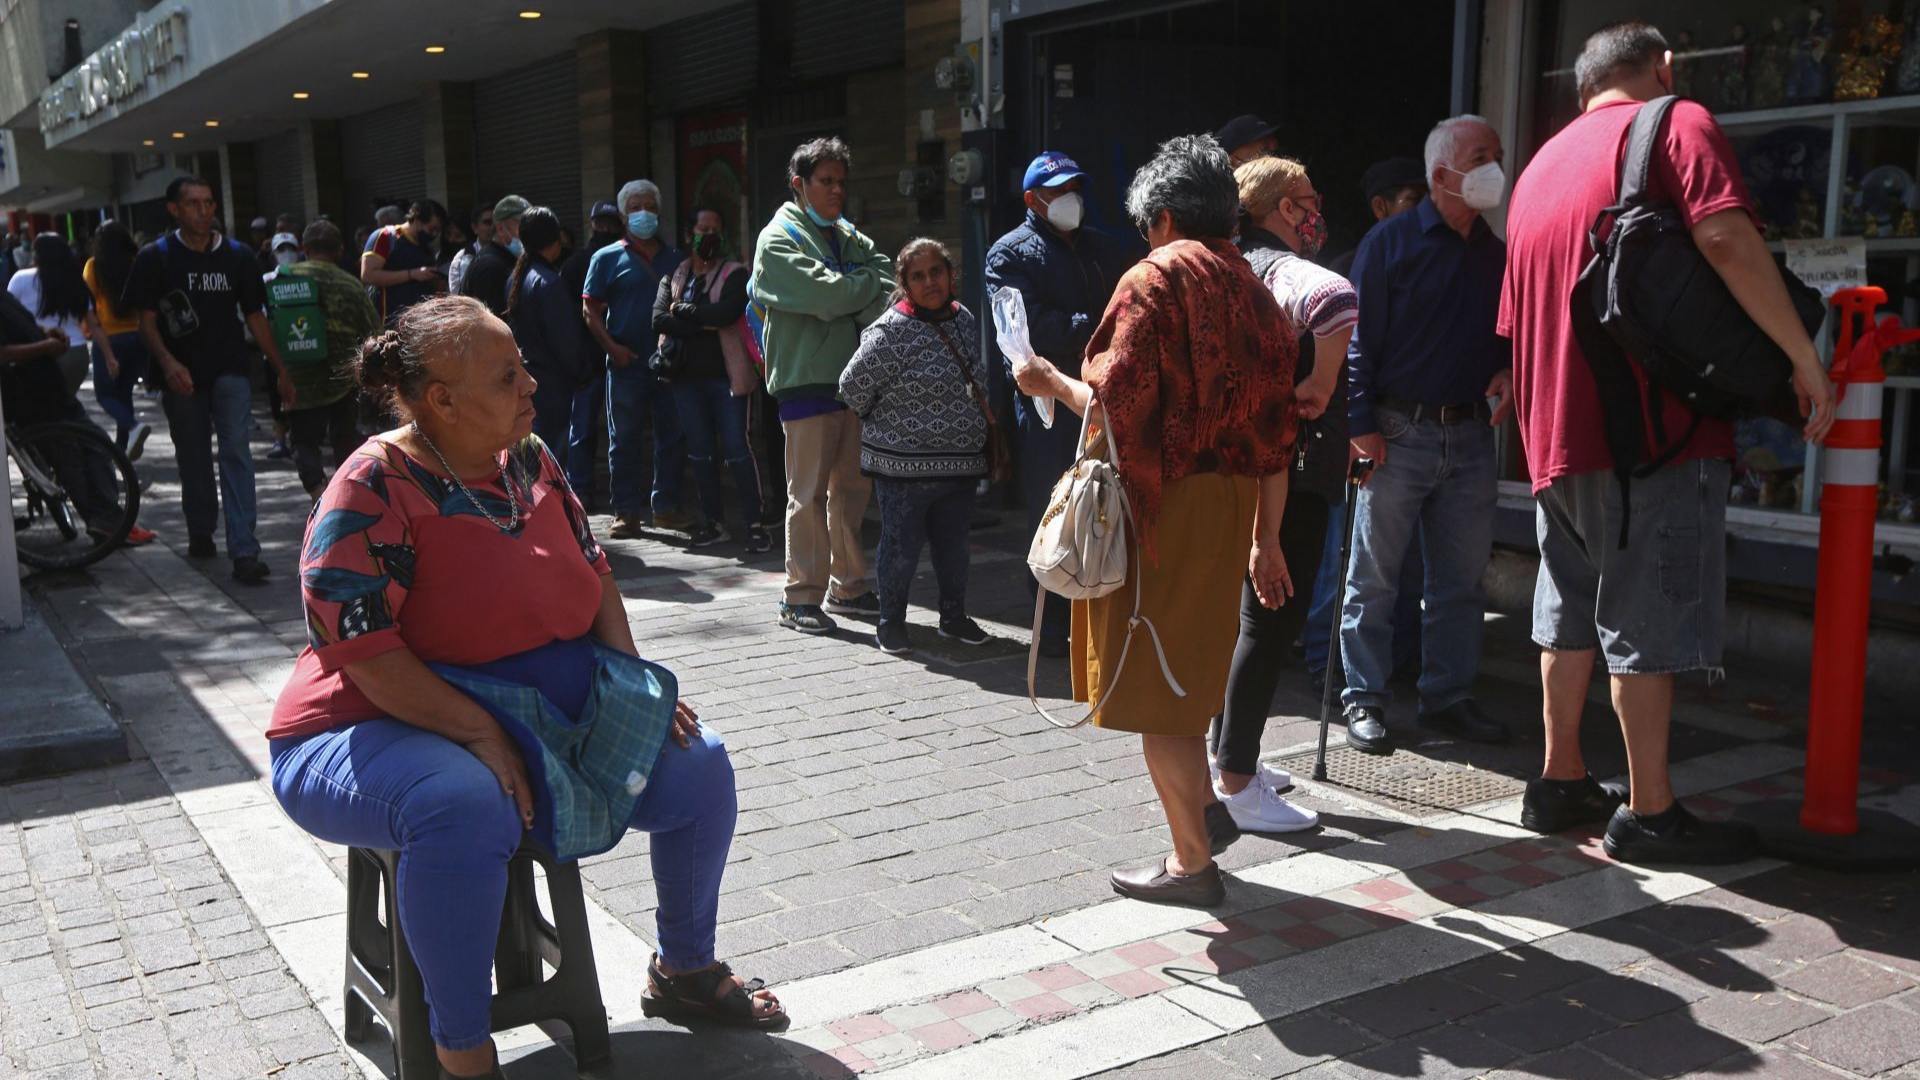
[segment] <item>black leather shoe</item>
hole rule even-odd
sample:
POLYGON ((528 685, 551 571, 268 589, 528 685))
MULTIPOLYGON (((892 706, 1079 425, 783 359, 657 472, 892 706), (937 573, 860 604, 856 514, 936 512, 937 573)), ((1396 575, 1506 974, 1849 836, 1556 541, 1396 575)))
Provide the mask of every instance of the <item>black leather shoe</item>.
POLYGON ((1470 697, 1433 712, 1422 712, 1419 717, 1421 726, 1471 742, 1496 745, 1507 744, 1511 739, 1511 733, 1505 725, 1486 716, 1470 697))
POLYGON ((1114 872, 1111 879, 1114 891, 1120 895, 1148 902, 1197 907, 1213 907, 1222 903, 1226 895, 1224 880, 1217 865, 1211 865, 1196 874, 1182 876, 1170 874, 1163 863, 1141 868, 1114 872))
POLYGON ((1218 856, 1223 853, 1242 835, 1242 831, 1225 805, 1217 800, 1207 805, 1203 814, 1209 841, 1211 854, 1218 856))
POLYGON ((1617 808, 1629 798, 1627 785, 1616 783, 1600 784, 1589 775, 1579 782, 1562 783, 1536 778, 1527 783, 1520 822, 1523 827, 1542 834, 1551 834, 1584 825, 1608 821, 1617 808))
POLYGON ((1670 819, 1655 827, 1650 819, 1635 814, 1624 804, 1615 811, 1603 838, 1604 851, 1616 861, 1635 864, 1678 863, 1702 865, 1741 862, 1758 854, 1758 835, 1747 825, 1731 822, 1702 822, 1676 802, 1670 819))
POLYGON ((1351 705, 1346 707, 1343 714, 1348 730, 1347 738, 1348 744, 1365 753, 1385 755, 1391 753, 1393 748, 1390 735, 1384 721, 1384 710, 1374 706, 1351 705))
POLYGON ((213 537, 194 535, 189 537, 188 557, 198 559, 210 559, 216 557, 218 552, 213 537))

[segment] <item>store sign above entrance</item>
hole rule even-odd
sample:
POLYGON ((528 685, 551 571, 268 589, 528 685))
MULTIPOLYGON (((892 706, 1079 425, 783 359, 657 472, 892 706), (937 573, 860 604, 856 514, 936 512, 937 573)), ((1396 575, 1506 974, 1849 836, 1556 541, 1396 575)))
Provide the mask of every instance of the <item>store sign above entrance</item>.
POLYGON ((51 136, 68 126, 90 118, 111 105, 134 96, 186 54, 186 10, 177 7, 150 22, 131 27, 53 83, 39 97, 39 116, 42 135, 51 136))

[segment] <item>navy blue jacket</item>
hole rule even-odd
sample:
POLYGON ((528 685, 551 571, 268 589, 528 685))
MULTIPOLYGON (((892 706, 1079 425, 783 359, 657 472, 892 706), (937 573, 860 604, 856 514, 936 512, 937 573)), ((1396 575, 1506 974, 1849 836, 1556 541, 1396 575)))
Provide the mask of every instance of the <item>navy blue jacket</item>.
MULTIPOLYGON (((1119 278, 1138 258, 1132 247, 1104 232, 1082 225, 1070 244, 1029 209, 1026 221, 996 241, 986 256, 984 275, 989 294, 1001 288, 1015 288, 1021 293, 1027 314, 1030 342, 1036 354, 1056 364, 1064 373, 1078 378, 1085 349, 1110 300, 1119 278)), ((1015 394, 1016 415, 1026 408, 1025 398, 1015 394)))
POLYGON ((586 330, 576 290, 569 289, 558 268, 540 259, 531 259, 509 321, 526 366, 543 382, 555 378, 571 389, 583 388, 593 374, 586 362, 586 330))

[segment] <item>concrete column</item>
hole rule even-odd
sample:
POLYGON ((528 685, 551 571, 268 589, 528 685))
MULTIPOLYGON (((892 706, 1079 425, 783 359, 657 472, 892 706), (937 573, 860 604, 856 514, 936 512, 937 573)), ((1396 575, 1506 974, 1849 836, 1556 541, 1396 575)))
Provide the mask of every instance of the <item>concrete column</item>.
POLYGON ((580 37, 577 47, 582 193, 588 207, 601 199, 612 199, 622 182, 651 174, 646 85, 645 36, 640 31, 604 30, 580 37))
POLYGON ((338 122, 332 119, 304 121, 300 126, 300 147, 303 190, 306 202, 302 209, 303 218, 311 223, 322 215, 347 229, 346 196, 342 150, 338 122))
POLYGON ((253 144, 248 141, 223 144, 218 153, 221 203, 226 219, 226 227, 230 235, 242 235, 245 228, 257 213, 257 168, 253 144))
POLYGON ((471 83, 444 82, 430 85, 422 95, 423 130, 422 135, 427 195, 451 209, 470 207, 477 196, 475 160, 476 139, 473 87, 471 83))

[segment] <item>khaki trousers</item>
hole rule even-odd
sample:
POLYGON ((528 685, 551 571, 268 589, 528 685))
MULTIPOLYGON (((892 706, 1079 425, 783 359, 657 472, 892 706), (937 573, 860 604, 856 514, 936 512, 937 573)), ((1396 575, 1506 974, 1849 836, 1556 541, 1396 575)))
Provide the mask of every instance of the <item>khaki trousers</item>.
POLYGON ((868 564, 862 548, 861 527, 872 489, 871 480, 860 473, 860 422, 851 409, 842 410, 794 421, 783 421, 788 498, 786 516, 786 602, 796 605, 820 605, 829 593, 846 600, 870 591, 868 564))

